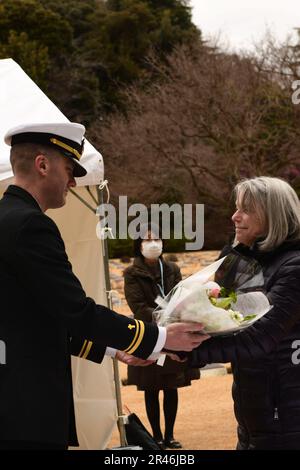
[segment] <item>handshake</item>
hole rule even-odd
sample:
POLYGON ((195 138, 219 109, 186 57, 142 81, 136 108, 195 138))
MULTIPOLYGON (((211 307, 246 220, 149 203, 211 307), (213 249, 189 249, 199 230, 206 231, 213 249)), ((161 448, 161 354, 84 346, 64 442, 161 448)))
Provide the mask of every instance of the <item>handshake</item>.
MULTIPOLYGON (((203 332, 204 326, 200 323, 195 323, 187 322, 185 323, 172 323, 166 326, 166 340, 163 348, 169 351, 185 351, 189 352, 198 347, 204 341, 211 337, 203 332)), ((129 355, 122 351, 117 351, 116 356, 117 359, 129 365, 142 366, 146 366, 155 362, 156 360, 142 359, 129 355)), ((167 353, 171 356, 172 359, 179 359, 176 355, 167 353)))
POLYGON ((203 330, 204 326, 200 323, 182 322, 184 323, 172 323, 166 326, 167 336, 164 348, 169 350, 178 351, 191 351, 196 348, 204 341, 210 337, 210 336, 204 333, 203 330))

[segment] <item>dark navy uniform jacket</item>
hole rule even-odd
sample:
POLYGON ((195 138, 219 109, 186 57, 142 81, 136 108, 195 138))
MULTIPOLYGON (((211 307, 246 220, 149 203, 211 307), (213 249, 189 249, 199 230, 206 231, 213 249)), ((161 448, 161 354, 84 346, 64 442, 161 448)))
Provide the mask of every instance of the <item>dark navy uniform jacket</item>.
POLYGON ((70 360, 71 346, 79 356, 101 361, 106 347, 110 346, 142 358, 148 357, 154 349, 158 336, 158 326, 116 314, 104 306, 96 305, 93 299, 87 297, 68 260, 62 238, 55 223, 43 213, 34 198, 27 191, 13 185, 8 188, 0 202, 0 286, 1 298, 0 321, 0 339, 6 345, 6 364, 0 364, 0 440, 19 440, 76 445, 77 441, 75 424, 70 360))

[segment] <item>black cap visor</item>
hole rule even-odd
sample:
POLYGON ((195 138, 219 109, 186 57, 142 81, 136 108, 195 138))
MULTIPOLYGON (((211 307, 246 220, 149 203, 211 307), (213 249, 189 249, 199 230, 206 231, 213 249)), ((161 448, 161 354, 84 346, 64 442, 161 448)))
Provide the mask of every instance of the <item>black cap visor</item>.
POLYGON ((82 177, 86 175, 87 173, 86 169, 81 165, 80 164, 76 158, 71 158, 68 156, 67 158, 71 159, 74 166, 73 175, 75 177, 82 177))
POLYGON ((84 139, 80 145, 78 143, 65 138, 54 134, 34 132, 29 132, 27 133, 22 133, 12 136, 11 146, 22 143, 40 143, 44 145, 50 146, 54 148, 67 158, 72 160, 74 167, 73 173, 74 177, 84 177, 87 173, 86 169, 79 163, 79 159, 83 151, 84 139))

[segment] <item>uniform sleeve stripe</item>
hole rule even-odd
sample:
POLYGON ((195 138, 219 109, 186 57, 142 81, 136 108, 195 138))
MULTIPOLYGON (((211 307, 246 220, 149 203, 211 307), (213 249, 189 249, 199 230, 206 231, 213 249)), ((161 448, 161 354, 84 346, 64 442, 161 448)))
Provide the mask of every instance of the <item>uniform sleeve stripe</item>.
POLYGON ((139 335, 140 326, 138 321, 136 320, 134 320, 136 325, 136 329, 134 338, 133 339, 129 346, 123 351, 125 352, 129 353, 128 352, 134 345, 139 335))
POLYGON ((139 337, 136 342, 136 343, 130 351, 128 351, 128 354, 132 354, 139 346, 143 339, 145 330, 145 326, 143 322, 139 321, 140 325, 140 330, 139 337))
POLYGON ((88 355, 93 344, 92 340, 91 342, 90 340, 87 345, 86 349, 82 357, 85 359, 86 359, 88 355))
POLYGON ((131 349, 128 350, 128 348, 126 351, 128 354, 132 354, 139 346, 143 339, 145 330, 145 326, 143 322, 138 320, 140 328, 139 329, 139 333, 137 338, 135 342, 136 343, 132 345, 131 349))
POLYGON ((87 340, 85 340, 81 349, 78 355, 80 357, 82 357, 82 355, 85 349, 87 342, 87 340))

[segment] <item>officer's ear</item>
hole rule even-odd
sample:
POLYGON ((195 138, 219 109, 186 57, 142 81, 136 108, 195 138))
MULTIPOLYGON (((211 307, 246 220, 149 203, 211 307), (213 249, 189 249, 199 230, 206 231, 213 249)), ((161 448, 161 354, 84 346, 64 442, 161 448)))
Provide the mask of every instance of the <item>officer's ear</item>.
POLYGON ((47 173, 49 168, 49 159, 43 154, 38 154, 35 158, 34 162, 34 166, 37 172, 42 176, 46 176, 47 173))

